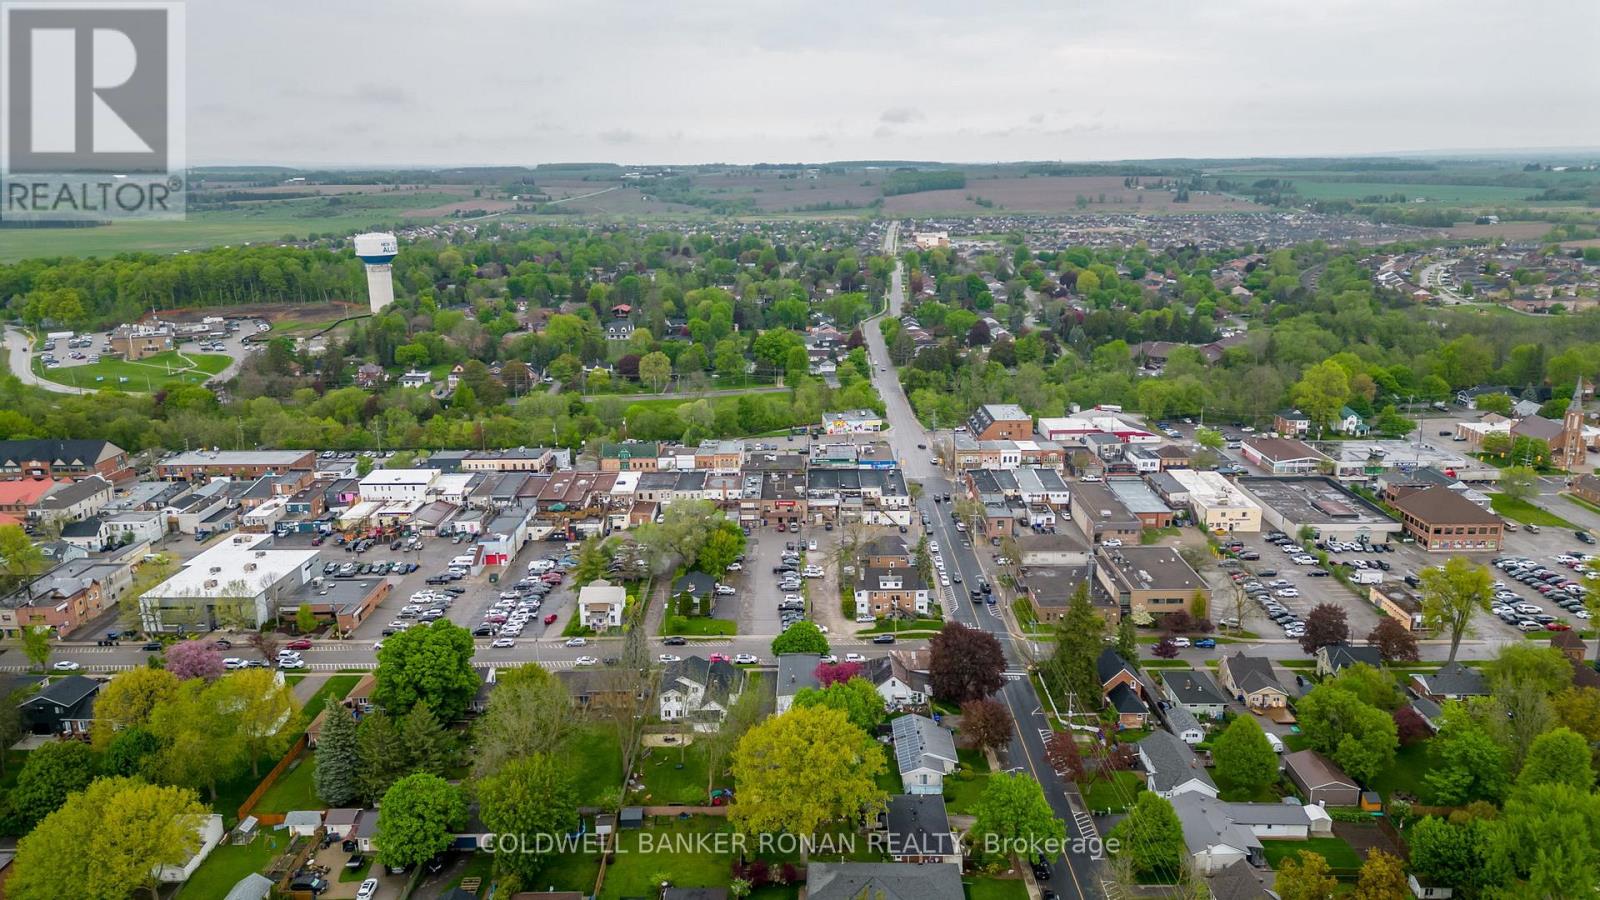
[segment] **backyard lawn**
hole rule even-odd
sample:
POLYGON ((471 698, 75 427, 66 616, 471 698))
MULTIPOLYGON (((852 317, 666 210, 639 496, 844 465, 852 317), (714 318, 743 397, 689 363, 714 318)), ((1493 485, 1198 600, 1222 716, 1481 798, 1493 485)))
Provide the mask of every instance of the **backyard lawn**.
POLYGON ((314 756, 309 752, 301 755, 300 759, 279 777, 262 797, 255 808, 255 812, 284 813, 297 810, 323 809, 324 805, 316 796, 313 780, 314 766, 314 756))
POLYGON ((728 853, 712 852, 717 848, 714 839, 698 844, 693 836, 732 830, 724 819, 710 817, 693 817, 686 820, 672 821, 670 825, 652 825, 640 830, 619 832, 618 852, 608 868, 601 899, 654 896, 659 888, 655 879, 663 875, 676 887, 685 888, 726 886, 734 859, 729 841, 728 853))
POLYGON ((676 635, 702 637, 730 636, 737 634, 737 624, 735 620, 703 617, 687 617, 671 615, 664 618, 662 630, 662 635, 676 635))
POLYGON ((1368 787, 1379 792, 1386 802, 1397 790, 1422 799, 1430 793, 1425 789, 1424 778, 1429 765, 1429 742, 1424 741, 1413 745, 1401 747, 1397 752, 1394 763, 1387 767, 1369 782, 1368 787))
POLYGON ((1111 779, 1097 778, 1084 785, 1082 791, 1085 805, 1090 810, 1107 810, 1113 812, 1125 812, 1138 792, 1144 790, 1144 782, 1137 772, 1116 772, 1111 779))
MULTIPOLYGON (((678 803, 702 805, 708 802, 708 767, 703 748, 696 744, 691 744, 686 747, 651 747, 637 767, 645 785, 645 791, 635 793, 634 800, 647 805, 678 803)), ((733 780, 724 773, 716 782, 715 787, 730 787, 733 780)))
POLYGON ((330 676, 317 689, 308 700, 304 707, 308 720, 325 710, 325 701, 329 696, 341 701, 360 682, 361 675, 348 674, 330 676))
POLYGON ((179 891, 179 896, 188 900, 215 900, 226 896, 239 880, 249 874, 262 872, 276 855, 288 848, 287 834, 262 833, 250 844, 237 845, 224 841, 216 846, 179 891))
POLYGON ((1269 840, 1261 841, 1268 865, 1276 870, 1283 859, 1296 857, 1301 850, 1321 854, 1333 869, 1358 869, 1362 863, 1361 857, 1344 840, 1335 837, 1302 840, 1269 840))
POLYGON ((1532 524, 1544 527, 1556 527, 1572 529, 1576 527, 1570 522, 1528 501, 1513 498, 1503 494, 1490 494, 1491 506, 1497 514, 1524 524, 1532 524))
POLYGON ((614 801, 623 781, 620 745, 613 728, 601 725, 589 728, 573 737, 563 752, 563 757, 575 762, 577 770, 574 774, 574 783, 579 785, 579 805, 599 805, 606 800, 614 801))

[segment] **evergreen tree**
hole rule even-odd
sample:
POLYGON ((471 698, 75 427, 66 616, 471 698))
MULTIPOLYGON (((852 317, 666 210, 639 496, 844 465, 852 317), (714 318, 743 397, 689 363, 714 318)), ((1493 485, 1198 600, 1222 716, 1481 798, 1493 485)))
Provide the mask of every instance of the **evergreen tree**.
POLYGON ((1058 624, 1056 634, 1056 649, 1048 664, 1047 677, 1053 690, 1069 696, 1073 710, 1098 709, 1101 703, 1101 693, 1096 661, 1103 648, 1104 621, 1094 610, 1090 602, 1086 584, 1080 584, 1070 599, 1066 612, 1058 624))
POLYGON ((442 775, 449 766, 455 754, 454 738, 442 725, 429 707, 418 704, 399 721, 399 733, 404 752, 407 774, 420 773, 442 775))
POLYGON ((345 807, 354 802, 360 794, 360 780, 362 765, 358 743, 358 727, 350 711, 341 703, 329 698, 326 715, 315 752, 314 786, 318 797, 330 807, 345 807))

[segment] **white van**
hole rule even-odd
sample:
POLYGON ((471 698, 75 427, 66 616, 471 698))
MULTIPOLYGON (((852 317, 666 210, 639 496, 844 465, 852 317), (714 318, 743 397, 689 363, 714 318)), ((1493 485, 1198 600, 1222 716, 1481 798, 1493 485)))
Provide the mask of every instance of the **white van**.
POLYGON ((471 555, 460 555, 452 559, 449 563, 449 568, 459 568, 466 569, 471 567, 475 562, 475 556, 471 555))
POLYGON ((553 567, 553 562, 547 559, 539 559, 529 562, 527 569, 530 574, 539 574, 550 571, 553 567))

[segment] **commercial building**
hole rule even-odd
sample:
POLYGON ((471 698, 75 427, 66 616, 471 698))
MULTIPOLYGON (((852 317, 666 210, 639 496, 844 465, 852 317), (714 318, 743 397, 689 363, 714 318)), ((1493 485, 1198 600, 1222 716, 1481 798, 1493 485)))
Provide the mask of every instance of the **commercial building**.
POLYGON ((58 485, 36 503, 34 507, 34 518, 40 521, 60 520, 66 522, 80 521, 96 514, 111 502, 113 491, 112 483, 99 475, 85 477, 78 481, 58 485))
POLYGON ((969 432, 973 438, 980 441, 1003 440, 1023 441, 1033 436, 1033 418, 1016 404, 983 404, 969 418, 967 425, 969 432))
POLYGON ((385 503, 397 502, 412 503, 422 503, 430 499, 430 491, 441 474, 436 469, 426 468, 411 468, 407 469, 375 469, 359 481, 361 500, 385 503))
POLYGON ((163 323, 150 324, 130 324, 119 326, 111 332, 109 339, 112 352, 122 355, 127 361, 136 361, 174 349, 174 331, 170 325, 163 323))
POLYGON ((1412 632, 1422 632, 1425 628, 1421 599, 1403 583, 1397 582, 1382 582, 1368 586, 1368 598, 1378 610, 1399 622, 1412 632))
POLYGON ((1187 493, 1189 506, 1195 520, 1201 527, 1216 533, 1254 533, 1261 531, 1262 509, 1256 502, 1225 477, 1215 472, 1186 469, 1175 469, 1166 473, 1187 493))
POLYGON ((202 480, 214 477, 224 477, 238 479, 253 479, 268 475, 276 475, 296 470, 315 471, 315 451, 274 451, 270 450, 228 451, 213 450, 184 452, 165 459, 153 467, 156 477, 171 480, 202 480))
POLYGON ((105 556, 85 556, 64 561, 16 592, 0 598, 0 635, 9 638, 17 637, 23 627, 45 626, 64 637, 92 621, 115 604, 132 583, 132 566, 105 556))
POLYGON ((877 618, 894 616, 909 617, 930 615, 930 592, 919 570, 914 567, 876 568, 868 567, 861 575, 854 592, 858 616, 865 611, 877 618))
POLYGON ((1396 499, 1392 504, 1401 517, 1405 531, 1417 539, 1418 544, 1429 551, 1442 552, 1480 551, 1491 552, 1501 550, 1504 525, 1498 516, 1483 509, 1446 487, 1432 487, 1396 499))
POLYGON ((1083 482, 1074 486, 1071 508, 1071 516, 1074 525, 1091 544, 1111 540, 1119 540, 1125 543, 1138 543, 1144 526, 1140 518, 1127 508, 1117 496, 1100 483, 1083 482))
POLYGON ((1157 546, 1129 546, 1113 548, 1102 546, 1095 553, 1095 573, 1100 588, 1119 608, 1123 614, 1145 613, 1157 617, 1181 611, 1192 612, 1194 598, 1198 593, 1209 600, 1210 590, 1206 583, 1173 548, 1157 546))
POLYGON ((829 435, 857 434, 882 432, 884 425, 882 416, 871 410, 857 409, 822 413, 821 426, 824 432, 829 435))
POLYGON ((1298 534, 1302 528, 1309 528, 1322 540, 1386 542, 1402 531, 1402 526, 1375 505, 1349 490, 1331 477, 1319 476, 1259 477, 1247 476, 1238 479, 1237 486, 1261 505, 1263 521, 1267 526, 1290 535, 1298 534))
POLYGON ((133 476, 125 450, 108 441, 80 439, 0 440, 0 478, 73 479, 96 475, 114 481, 133 476))
POLYGON ((1142 478, 1124 476, 1108 478, 1104 485, 1140 523, 1145 529, 1158 529, 1171 527, 1174 522, 1174 510, 1156 494, 1142 478))
POLYGON ((1320 471, 1326 466, 1331 466, 1331 460, 1319 451, 1302 441, 1291 438, 1273 438, 1253 436, 1242 442, 1242 454, 1246 460, 1273 475, 1313 474, 1320 471))
POLYGON ((313 563, 319 552, 314 548, 275 548, 270 534, 232 534, 189 560, 177 573, 149 590, 140 600, 142 625, 146 631, 212 630, 220 626, 255 628, 276 619, 278 604, 312 580, 313 563))

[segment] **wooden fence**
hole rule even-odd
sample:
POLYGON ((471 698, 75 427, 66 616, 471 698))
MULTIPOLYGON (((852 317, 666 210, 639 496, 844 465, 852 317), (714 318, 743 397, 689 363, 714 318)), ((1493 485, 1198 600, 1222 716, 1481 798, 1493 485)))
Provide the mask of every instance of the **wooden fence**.
MULTIPOLYGON (((303 733, 285 755, 262 780, 245 800, 238 810, 237 819, 241 821, 250 815, 254 807, 275 782, 294 762, 305 749, 308 741, 303 733)), ((262 824, 277 824, 283 820, 280 814, 277 822, 269 823, 258 817, 262 824)))

